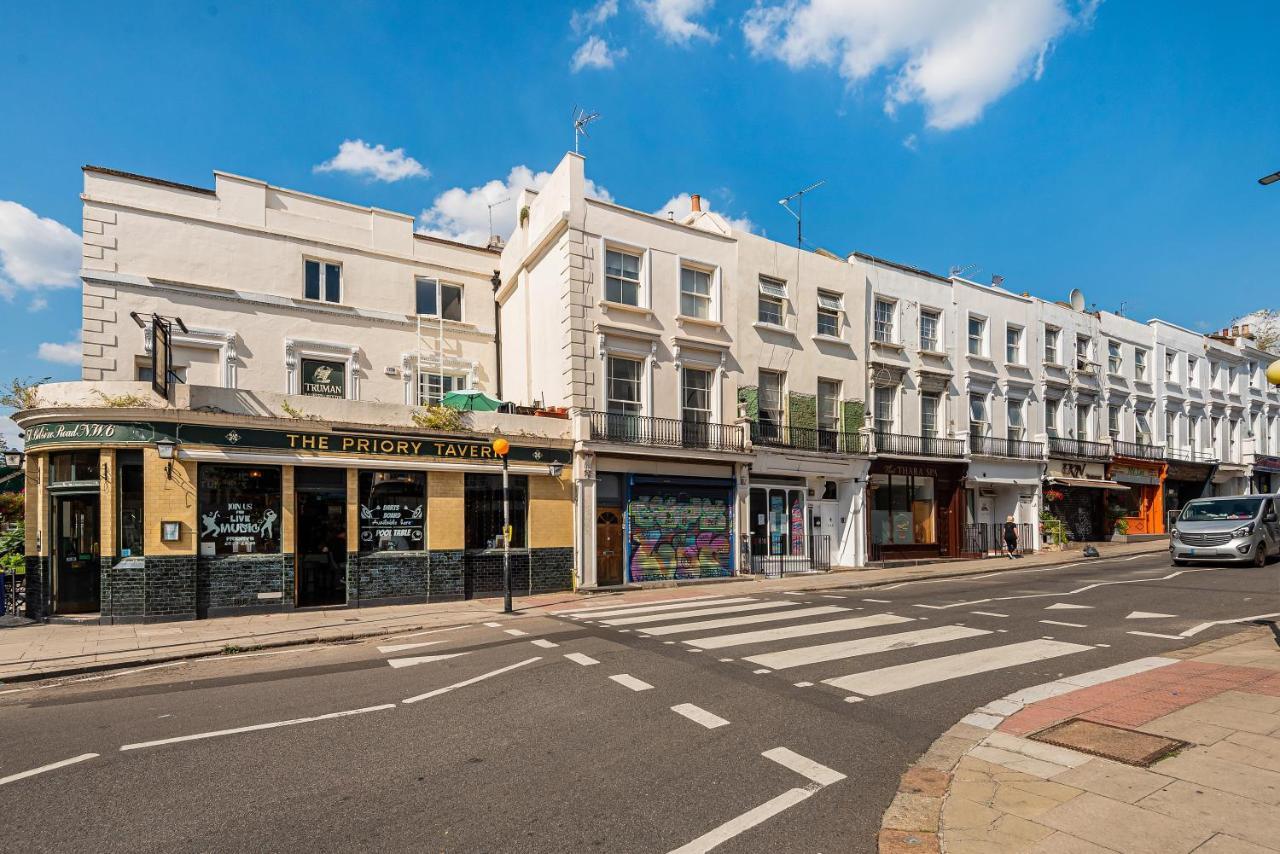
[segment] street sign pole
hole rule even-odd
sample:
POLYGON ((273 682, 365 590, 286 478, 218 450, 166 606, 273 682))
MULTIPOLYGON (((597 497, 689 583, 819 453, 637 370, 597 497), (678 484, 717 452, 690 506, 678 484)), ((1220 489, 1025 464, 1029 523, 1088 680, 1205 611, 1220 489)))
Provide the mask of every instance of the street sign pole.
POLYGON ((503 521, 503 567, 504 589, 504 613, 512 613, 512 589, 509 556, 509 552, 511 535, 509 509, 509 469, 507 457, 504 453, 502 460, 503 521))

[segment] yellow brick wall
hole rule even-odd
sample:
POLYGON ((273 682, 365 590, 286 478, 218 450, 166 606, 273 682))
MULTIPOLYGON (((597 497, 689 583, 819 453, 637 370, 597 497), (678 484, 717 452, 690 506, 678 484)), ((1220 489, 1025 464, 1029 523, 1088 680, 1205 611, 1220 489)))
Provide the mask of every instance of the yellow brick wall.
POLYGON ((428 547, 433 550, 452 550, 464 548, 465 541, 464 532, 465 509, 464 504, 464 473, 433 471, 427 476, 428 506, 427 516, 428 526, 428 547))
POLYGON ((100 497, 99 501, 100 525, 100 555, 113 557, 116 553, 118 528, 117 519, 118 512, 117 505, 118 492, 116 460, 116 453, 114 449, 101 449, 99 458, 100 497))
POLYGON ((25 526, 24 530, 26 555, 48 554, 48 533, 46 529, 49 517, 48 493, 44 475, 48 470, 48 456, 45 454, 29 455, 25 459, 25 526))
POLYGON ((282 491, 281 524, 281 549, 283 553, 290 554, 294 552, 295 537, 295 523, 296 501, 294 486, 295 468, 291 465, 283 465, 282 469, 281 484, 282 491))
POLYGON ((359 547, 359 524, 358 483, 359 473, 358 469, 351 468, 346 470, 346 523, 348 551, 356 551, 359 547))
POLYGON ((573 547, 573 515, 571 469, 566 466, 561 478, 530 475, 529 480, 529 526, 528 539, 530 548, 573 547))
POLYGON ((155 447, 144 447, 143 451, 145 551, 148 556, 187 555, 196 554, 197 508, 196 481, 196 463, 188 460, 161 460, 155 447), (161 542, 161 524, 165 521, 181 521, 180 539, 175 542, 161 542))

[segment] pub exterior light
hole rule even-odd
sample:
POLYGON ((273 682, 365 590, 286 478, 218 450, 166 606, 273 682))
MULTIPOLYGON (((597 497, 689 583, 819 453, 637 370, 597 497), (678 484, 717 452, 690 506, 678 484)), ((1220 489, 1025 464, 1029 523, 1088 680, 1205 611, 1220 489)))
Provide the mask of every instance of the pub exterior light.
POLYGON ((171 439, 165 438, 157 441, 156 447, 160 459, 165 460, 174 460, 177 443, 171 439))

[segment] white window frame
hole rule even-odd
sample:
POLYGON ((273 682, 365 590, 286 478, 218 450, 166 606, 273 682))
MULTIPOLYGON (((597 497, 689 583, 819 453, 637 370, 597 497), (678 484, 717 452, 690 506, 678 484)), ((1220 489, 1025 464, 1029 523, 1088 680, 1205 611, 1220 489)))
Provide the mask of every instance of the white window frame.
POLYGON ((819 289, 817 293, 816 322, 815 328, 818 335, 830 338, 842 338, 842 320, 844 312, 842 295, 835 292, 819 289), (835 333, 822 332, 821 321, 824 316, 834 316, 835 326, 835 333))
POLYGON ((1108 435, 1114 440, 1122 440, 1123 436, 1123 418, 1121 406, 1113 404, 1108 404, 1107 413, 1107 425, 1108 435))
POLYGON ((302 298, 305 302, 332 305, 342 305, 345 292, 345 271, 342 262, 323 258, 318 256, 304 255, 303 260, 304 271, 303 278, 302 298), (319 293, 316 298, 306 297, 306 267, 307 263, 316 263, 320 265, 319 293), (336 266, 338 270, 338 298, 335 302, 325 298, 326 284, 325 267, 329 265, 336 266))
POLYGON ((1024 365, 1026 361, 1024 356, 1026 335, 1025 334, 1025 327, 1007 322, 1005 326, 1006 337, 1005 348, 1006 363, 1013 365, 1024 365), (1012 333, 1016 333, 1016 341, 1011 345, 1009 338, 1012 333))
POLYGON ((650 264, 651 260, 650 252, 648 248, 602 236, 600 243, 599 265, 601 286, 600 300, 608 304, 626 306, 630 304, 608 300, 608 252, 612 251, 639 257, 637 285, 637 301, 632 308, 651 308, 650 264))
POLYGON ((877 385, 873 388, 872 399, 872 426, 878 432, 893 434, 898 433, 898 408, 900 396, 900 387, 896 385, 888 386, 877 385), (889 429, 883 431, 879 425, 882 420, 879 416, 879 396, 882 393, 889 395, 888 415, 889 429))
POLYGON ((874 341, 878 343, 897 344, 898 319, 898 299, 876 295, 873 299, 872 332, 874 341), (887 307, 887 319, 882 319, 881 306, 887 307))
POLYGON ((445 320, 447 322, 466 322, 465 293, 465 286, 459 283, 443 280, 436 276, 422 275, 414 275, 414 286, 415 313, 420 317, 426 317, 445 320), (417 313, 417 290, 419 282, 435 282, 436 313, 417 313), (442 291, 445 287, 458 289, 459 295, 459 316, 456 320, 451 318, 443 318, 442 311, 443 306, 442 291))
POLYGON ((1136 381, 1143 382, 1147 382, 1148 368, 1147 357, 1148 359, 1148 351, 1143 348, 1139 348, 1135 347, 1134 354, 1134 377, 1136 381))
POLYGON ((646 370, 648 360, 641 355, 618 351, 610 351, 605 354, 604 359, 605 363, 604 390, 604 409, 606 413, 617 415, 647 416, 648 412, 646 370), (609 406, 615 399, 611 397, 613 382, 611 368, 615 360, 633 362, 639 366, 637 371, 636 384, 638 400, 634 401, 629 401, 618 398, 617 402, 638 405, 638 412, 612 411, 609 406))
POLYGON ((1073 352, 1073 359, 1077 371, 1093 371, 1093 340, 1091 336, 1077 334, 1075 337, 1075 348, 1073 352), (1081 349, 1081 343, 1085 345, 1082 353, 1081 349))
POLYGON ((1026 440, 1027 434, 1025 399, 1010 397, 1006 399, 1006 438, 1010 441, 1022 442, 1026 440))
POLYGON ((1046 436, 1053 437, 1057 437, 1060 435, 1059 426, 1061 416, 1062 402, 1060 398, 1045 398, 1044 416, 1046 436))
POLYGON ((1075 413, 1074 438, 1081 441, 1091 441, 1093 433, 1092 424, 1093 404, 1076 402, 1075 413))
POLYGON ((1178 354, 1174 351, 1166 349, 1165 354, 1165 383, 1178 384, 1178 374, 1177 370, 1178 364, 1178 354))
POLYGON ((1061 364, 1061 328, 1045 323, 1043 332, 1044 336, 1044 361, 1049 364, 1061 364))
POLYGON ((701 412, 705 411, 707 415, 707 424, 718 422, 718 383, 715 368, 709 365, 682 363, 680 367, 680 417, 682 422, 688 422, 685 416, 687 411, 701 412), (706 391, 708 408, 704 410, 695 409, 691 410, 687 405, 687 389, 686 380, 690 371, 695 371, 706 374, 708 379, 706 391))
POLYGON ((1178 429, 1179 413, 1171 410, 1166 410, 1164 423, 1165 441, 1166 448, 1173 449, 1177 449, 1178 435, 1178 429))
POLYGON ((1110 375, 1122 376, 1124 360, 1123 355, 1123 346, 1122 342, 1112 339, 1108 339, 1107 344, 1107 370, 1110 375))
POLYGON ((921 392, 920 397, 920 434, 922 438, 937 438, 940 415, 942 407, 942 395, 938 392, 921 392), (933 423, 931 429, 926 423, 925 415, 927 410, 926 401, 932 402, 933 411, 933 423))
POLYGON ((842 380, 825 377, 818 377, 815 387, 815 418, 817 429, 823 431, 840 432, 842 425, 841 398, 843 391, 843 385, 842 380), (832 398, 834 406, 833 426, 824 427, 822 408, 823 397, 822 390, 824 383, 834 388, 834 394, 832 398))
POLYGON ((1135 442, 1142 445, 1150 445, 1154 443, 1155 436, 1150 423, 1150 408, 1143 408, 1135 409, 1134 420, 1134 434, 1135 442))
POLYGON ((943 328, 943 311, 926 306, 921 307, 918 328, 920 350, 935 353, 942 352, 943 328), (931 346, 926 346, 926 340, 924 332, 924 324, 926 317, 932 318, 934 326, 934 334, 931 346))
MULTIPOLYGON (((430 391, 431 379, 443 377, 453 380, 453 387, 446 390, 442 389, 441 400, 445 394, 456 390, 469 388, 471 384, 470 374, 453 370, 445 369, 444 371, 427 369, 423 369, 418 372, 415 393, 416 406, 431 406, 430 391)), ((441 401, 436 401, 437 405, 441 401)))
POLYGON ((719 266, 684 257, 677 257, 676 262, 677 288, 679 299, 678 311, 681 316, 709 322, 722 322, 720 290, 721 275, 719 266), (709 292, 705 297, 708 314, 706 318, 700 318, 695 315, 684 314, 684 269, 686 269, 707 275, 709 292))
POLYGON ((786 426, 787 414, 787 372, 763 369, 759 369, 757 375, 757 420, 759 420, 759 413, 765 411, 763 404, 764 398, 763 390, 765 385, 763 381, 765 375, 778 376, 778 402, 776 427, 780 432, 786 426))
POLYGON ((989 342, 989 327, 988 318, 982 315, 971 313, 966 317, 966 355, 982 358, 988 358, 990 353, 989 342), (976 337, 973 331, 973 325, 976 321, 979 325, 979 331, 976 337), (977 350, 974 349, 975 341, 977 342, 977 350))
POLYGON ((969 436, 979 438, 986 438, 991 436, 992 430, 992 425, 988 398, 988 394, 972 392, 969 395, 969 436))
POLYGON ((786 329, 787 315, 787 306, 789 301, 787 281, 760 274, 758 278, 757 310, 756 314, 757 323, 782 329, 786 329), (766 320, 762 318, 760 310, 761 303, 777 304, 779 317, 778 321, 766 320))
POLYGON ((1188 387, 1193 388, 1198 387, 1199 379, 1199 361, 1196 356, 1187 353, 1186 366, 1186 379, 1188 387))

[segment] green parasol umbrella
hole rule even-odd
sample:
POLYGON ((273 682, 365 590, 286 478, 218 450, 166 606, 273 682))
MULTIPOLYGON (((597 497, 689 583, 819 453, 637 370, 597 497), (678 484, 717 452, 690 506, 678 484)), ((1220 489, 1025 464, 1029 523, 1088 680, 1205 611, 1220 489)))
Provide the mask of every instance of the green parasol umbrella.
POLYGON ((442 405, 460 411, 482 411, 489 412, 498 410, 504 405, 503 401, 489 396, 482 391, 473 389, 450 391, 444 395, 441 402, 442 405))

